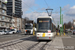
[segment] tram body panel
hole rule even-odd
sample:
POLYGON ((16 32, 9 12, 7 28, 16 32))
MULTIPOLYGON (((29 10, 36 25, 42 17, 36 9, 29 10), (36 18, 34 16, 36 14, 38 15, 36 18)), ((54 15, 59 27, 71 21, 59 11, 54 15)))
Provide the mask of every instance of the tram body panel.
POLYGON ((53 33, 36 33, 36 36, 39 37, 53 37, 54 36, 53 33))
POLYGON ((53 29, 52 18, 50 17, 42 17, 41 19, 41 17, 37 19, 37 30, 36 34, 37 40, 52 40, 55 35, 55 33, 53 31, 54 27, 53 29))
POLYGON ((36 33, 37 40, 52 40, 54 38, 55 34, 56 33, 36 33))

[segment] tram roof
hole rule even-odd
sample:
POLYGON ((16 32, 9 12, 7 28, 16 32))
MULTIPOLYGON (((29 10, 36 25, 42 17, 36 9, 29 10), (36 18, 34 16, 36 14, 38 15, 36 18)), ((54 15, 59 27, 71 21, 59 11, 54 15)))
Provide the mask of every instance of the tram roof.
POLYGON ((51 18, 52 20, 52 17, 50 16, 40 16, 37 18, 51 18))

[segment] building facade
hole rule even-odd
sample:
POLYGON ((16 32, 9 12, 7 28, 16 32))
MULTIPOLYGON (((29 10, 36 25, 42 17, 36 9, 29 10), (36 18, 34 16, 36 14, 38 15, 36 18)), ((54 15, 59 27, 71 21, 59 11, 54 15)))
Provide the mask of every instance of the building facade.
POLYGON ((13 17, 12 20, 12 27, 13 29, 22 30, 22 18, 13 17))
POLYGON ((73 29, 75 29, 75 20, 73 20, 73 29))
POLYGON ((22 29, 21 29, 23 33, 25 30, 25 19, 22 18, 22 22, 21 20, 22 26, 21 24, 22 29))
POLYGON ((22 0, 7 0, 7 15, 13 16, 11 15, 18 17, 20 17, 21 19, 22 15, 22 0))
POLYGON ((0 0, 0 30, 8 28, 12 27, 11 26, 11 21, 12 17, 7 15, 6 12, 7 10, 5 0, 0 0))

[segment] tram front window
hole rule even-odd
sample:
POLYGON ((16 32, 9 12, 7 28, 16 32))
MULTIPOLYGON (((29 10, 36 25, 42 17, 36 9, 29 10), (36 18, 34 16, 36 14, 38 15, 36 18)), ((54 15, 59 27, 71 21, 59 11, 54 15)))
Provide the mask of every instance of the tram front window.
POLYGON ((41 21, 43 22, 39 22, 38 25, 38 31, 45 31, 50 30, 50 22, 48 21, 41 21))

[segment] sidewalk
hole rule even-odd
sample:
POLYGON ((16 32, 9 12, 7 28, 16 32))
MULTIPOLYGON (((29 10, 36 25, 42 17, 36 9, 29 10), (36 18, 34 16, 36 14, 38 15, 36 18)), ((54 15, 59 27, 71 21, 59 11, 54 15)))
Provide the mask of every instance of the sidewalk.
POLYGON ((65 36, 61 35, 63 36, 56 36, 54 40, 52 41, 54 42, 50 42, 46 49, 47 50, 64 50, 64 46, 63 43, 62 38, 72 38, 69 36, 65 36))

